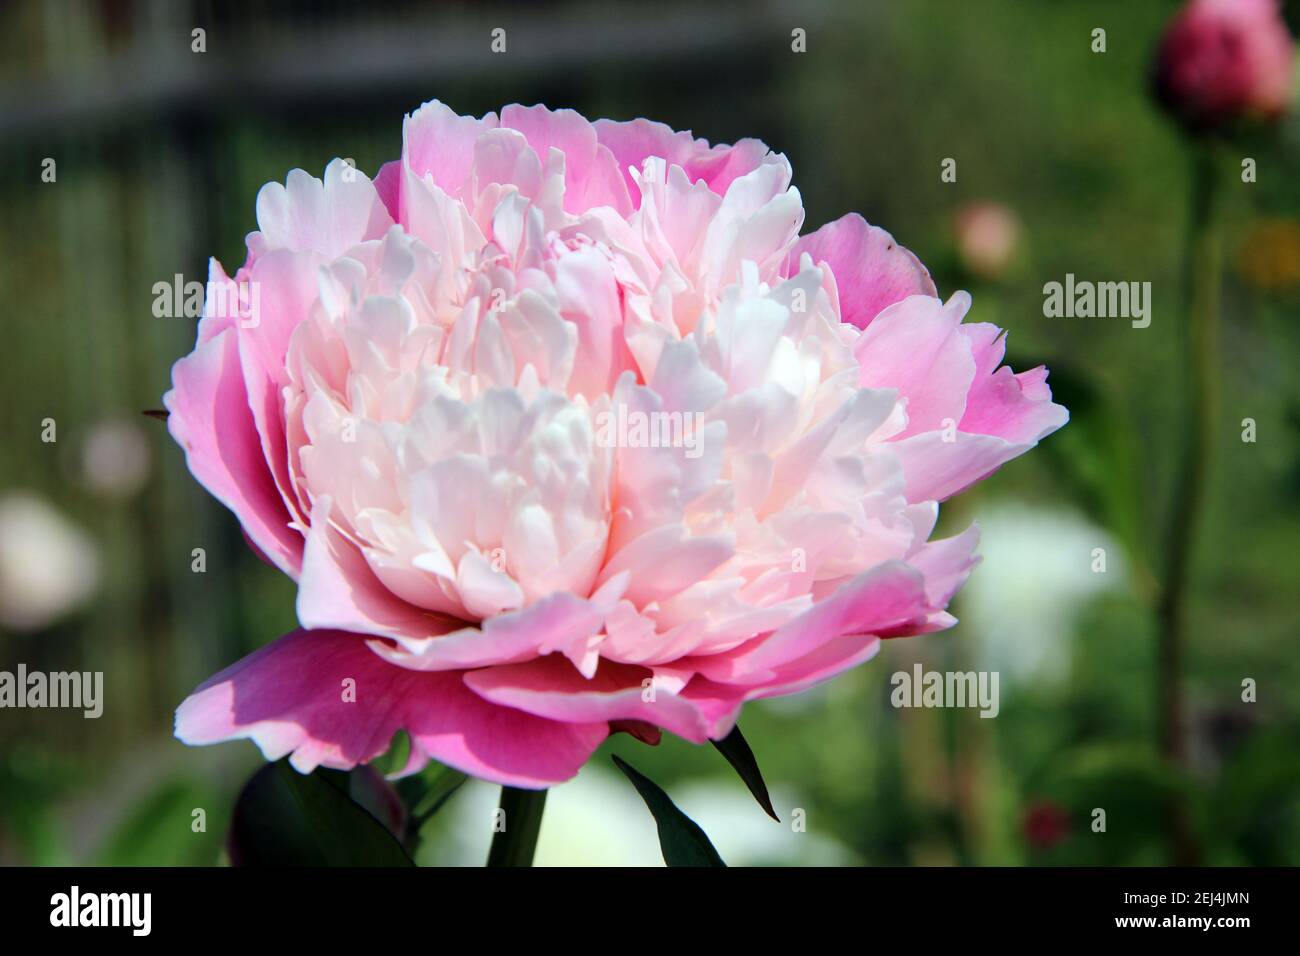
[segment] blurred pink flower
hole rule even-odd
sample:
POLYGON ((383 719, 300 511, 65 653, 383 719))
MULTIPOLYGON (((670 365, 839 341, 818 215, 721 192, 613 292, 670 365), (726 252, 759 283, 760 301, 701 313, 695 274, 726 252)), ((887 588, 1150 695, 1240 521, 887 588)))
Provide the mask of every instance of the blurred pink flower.
POLYGON ((1168 26, 1158 51, 1155 72, 1157 92, 1165 106, 1194 130, 1211 130, 1242 119, 1271 119, 1285 112, 1291 99, 1294 58, 1293 42, 1280 13, 1278 0, 1191 0, 1168 26))
POLYGON ((972 567, 976 530, 930 542, 940 501, 982 478, 1066 422, 1039 368, 1018 374, 1001 365, 1004 342, 993 324, 962 325, 969 296, 940 300, 923 265, 882 230, 851 214, 800 238, 804 212, 786 159, 753 139, 717 147, 649 121, 590 123, 575 112, 513 106, 476 120, 432 101, 405 119, 402 154, 373 180, 335 160, 320 181, 299 170, 261 190, 246 263, 231 279, 214 260, 195 350, 174 366, 169 425, 195 476, 237 515, 255 548, 297 582, 300 628, 204 683, 177 711, 176 735, 190 744, 251 737, 270 759, 289 754, 296 768, 350 767, 382 753, 399 727, 412 738, 410 771, 432 758, 500 783, 539 788, 571 777, 614 728, 653 740, 657 727, 698 743, 728 734, 745 700, 796 692, 873 656, 881 640, 950 627, 946 606, 972 567), (652 423, 608 441, 602 435, 612 420, 652 423))
POLYGON ((987 280, 994 280, 1002 276, 1013 261, 1021 234, 1021 223, 1014 211, 1001 203, 990 201, 970 202, 959 209, 954 219, 954 231, 958 255, 964 268, 972 275, 987 280))

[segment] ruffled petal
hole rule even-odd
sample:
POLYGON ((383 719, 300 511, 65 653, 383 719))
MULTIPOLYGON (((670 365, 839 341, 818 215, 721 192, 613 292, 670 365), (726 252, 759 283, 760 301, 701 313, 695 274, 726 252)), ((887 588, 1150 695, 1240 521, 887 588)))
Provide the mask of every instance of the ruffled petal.
POLYGON ((419 672, 392 666, 369 651, 359 636, 339 632, 297 630, 262 648, 204 683, 180 705, 176 713, 175 735, 191 745, 251 738, 269 761, 288 756, 294 767, 305 774, 319 766, 347 769, 385 753, 396 730, 405 729, 412 740, 412 759, 403 772, 415 772, 431 758, 477 777, 512 786, 541 789, 571 778, 610 732, 603 721, 558 722, 489 703, 464 685, 461 672, 419 672))
POLYGON ((285 185, 272 182, 263 187, 257 198, 257 214, 261 237, 266 249, 312 250, 331 258, 341 255, 359 242, 381 237, 394 222, 365 173, 337 158, 328 165, 323 181, 300 169, 292 170, 285 185))
POLYGON ((751 172, 765 161, 776 161, 767 146, 755 139, 744 139, 733 145, 720 144, 712 147, 704 140, 697 140, 688 132, 676 132, 664 124, 644 119, 623 122, 601 119, 592 123, 600 144, 609 149, 636 205, 640 205, 640 196, 632 171, 640 171, 648 158, 658 157, 683 169, 692 182, 704 182, 716 195, 723 195, 735 180, 751 172))
POLYGON ((164 397, 170 433, 184 450, 189 471, 235 515, 258 550, 282 570, 296 578, 302 561, 303 543, 301 535, 289 526, 290 517, 266 459, 255 424, 242 374, 236 329, 227 327, 172 367, 173 388, 164 397))
POLYGON ((486 700, 552 719, 578 722, 637 720, 652 724, 699 744, 709 738, 710 723, 704 713, 691 702, 673 691, 656 685, 653 670, 646 668, 603 661, 592 678, 586 678, 563 657, 553 655, 529 663, 492 667, 466 673, 464 683, 486 700))
POLYGON ((864 329, 886 308, 912 295, 937 296, 937 291, 928 271, 914 254, 897 243, 887 231, 869 224, 858 214, 850 213, 799 239, 787 260, 786 275, 797 273, 801 256, 807 252, 816 264, 826 263, 832 272, 840 303, 842 321, 864 329))

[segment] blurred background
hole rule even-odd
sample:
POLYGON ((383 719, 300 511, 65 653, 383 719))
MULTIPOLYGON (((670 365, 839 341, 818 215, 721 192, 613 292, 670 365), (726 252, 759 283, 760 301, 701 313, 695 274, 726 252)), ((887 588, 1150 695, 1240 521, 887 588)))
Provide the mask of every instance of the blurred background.
MULTIPOLYGON (((1229 267, 1222 308, 1223 412, 1191 587, 1186 668, 1188 763, 1173 772, 1158 759, 1153 601, 1184 405, 1180 331, 1190 166, 1180 133, 1152 107, 1147 86, 1152 47, 1178 4, 1164 0, 929 0, 717 5, 665 0, 629 11, 614 4, 112 0, 9 0, 0 6, 0 362, 0 669, 104 671, 105 709, 97 721, 70 710, 0 710, 0 864, 219 864, 232 801, 261 758, 248 742, 191 751, 170 737, 171 711, 203 679, 294 626, 292 584, 249 553, 234 519, 192 480, 164 425, 140 414, 160 407, 172 362, 193 347, 194 319, 154 317, 155 283, 205 280, 209 255, 237 267, 260 185, 343 155, 371 174, 399 152, 401 116, 431 97, 476 116, 512 102, 575 108, 589 117, 651 117, 719 143, 754 135, 790 157, 812 228, 853 209, 888 229, 930 266, 942 294, 971 289, 975 320, 1006 326, 1015 367, 1049 364, 1054 393, 1074 414, 1069 427, 944 509, 942 531, 981 519, 984 560, 953 609, 962 623, 944 633, 888 643, 875 661, 807 694, 748 706, 741 721, 785 824, 767 819, 717 752, 668 737, 653 750, 623 735, 607 744, 665 787, 732 864, 1162 864, 1170 858, 1165 817, 1171 793, 1185 799, 1200 860, 1220 864, 1300 864, 1300 376, 1300 120, 1232 148, 1257 161, 1257 183, 1231 182, 1224 199, 1229 267), (919 662, 929 669, 999 671, 1001 713, 892 708, 889 675, 919 662), (1077 278, 1152 283, 1152 323, 1043 317, 1044 283, 1077 278), (489 51, 494 27, 506 28, 507 53, 489 51), (192 832, 192 809, 206 809, 207 832, 192 832), (957 181, 941 181, 944 159, 957 159, 957 181), (806 53, 792 51, 793 29, 806 30, 806 53), (1106 810, 1106 832, 1092 832, 1093 809, 1106 810), (1106 30, 1106 52, 1092 52, 1097 27, 1106 30), (1244 679, 1256 681, 1256 701, 1242 701, 1244 679), (193 571, 193 549, 205 549, 206 570, 193 571)), ((603 753, 549 799, 538 863, 661 863, 649 814, 603 753)), ((472 781, 422 832, 420 862, 481 863, 497 788, 472 781)))

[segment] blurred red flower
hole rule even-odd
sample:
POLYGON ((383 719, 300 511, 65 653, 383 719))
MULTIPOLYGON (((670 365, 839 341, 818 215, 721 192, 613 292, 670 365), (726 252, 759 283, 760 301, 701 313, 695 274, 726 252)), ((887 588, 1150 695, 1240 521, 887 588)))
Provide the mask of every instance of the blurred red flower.
POLYGON ((1070 823, 1068 813, 1058 804, 1048 801, 1039 801, 1030 805, 1025 813, 1023 821, 1023 831, 1025 838, 1033 848, 1041 850, 1049 849, 1060 843, 1069 835, 1070 823))

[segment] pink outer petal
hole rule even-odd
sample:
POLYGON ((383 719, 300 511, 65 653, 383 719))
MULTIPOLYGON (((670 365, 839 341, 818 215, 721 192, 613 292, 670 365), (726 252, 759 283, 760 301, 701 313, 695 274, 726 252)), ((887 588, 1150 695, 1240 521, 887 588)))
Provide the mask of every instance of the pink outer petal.
POLYGON ((772 161, 773 157, 766 145, 755 139, 742 140, 733 145, 709 146, 706 140, 696 140, 690 132, 676 132, 664 124, 644 119, 638 119, 626 122, 600 119, 591 124, 601 145, 609 149, 625 182, 633 204, 639 206, 641 194, 629 169, 640 171, 647 157, 661 157, 670 165, 681 166, 692 182, 703 181, 716 195, 724 195, 732 182, 754 170, 765 161, 772 161))
POLYGON ((683 660, 678 666, 692 669, 718 683, 753 687, 801 679, 805 662, 813 671, 823 665, 818 654, 826 644, 842 636, 901 632, 907 628, 924 629, 934 609, 928 601, 922 573, 897 560, 870 569, 842 585, 832 594, 768 636, 747 643, 733 652, 683 660))
MULTIPOLYGON (((253 313, 240 314, 240 286, 226 276, 220 264, 213 258, 210 263, 203 318, 200 322, 196 348, 228 328, 239 338, 240 365, 254 426, 259 436, 263 454, 283 500, 290 520, 297 520, 299 516, 289 474, 283 415, 283 403, 273 375, 281 373, 282 355, 274 358, 272 367, 267 368, 260 354, 265 352, 264 341, 265 327, 260 323, 263 313, 260 307, 257 313, 258 325, 250 328, 253 313)), ((240 272, 241 281, 247 282, 256 275, 255 265, 240 272)), ((252 541, 245 531, 245 538, 260 558, 273 564, 252 541)), ((286 253, 276 252, 268 255, 272 260, 286 253)))
POLYGON ((1016 375, 1004 366, 982 388, 977 382, 968 401, 968 408, 955 434, 937 430, 912 435, 891 444, 902 465, 906 482, 905 494, 909 502, 942 501, 990 475, 1003 464, 1033 448, 1039 440, 1066 424, 1070 413, 1062 406, 1052 403, 1045 381, 1047 371, 1041 367, 1016 375))
POLYGON ((799 660, 777 669, 773 680, 747 692, 747 699, 767 698, 797 693, 823 682, 874 657, 881 646, 881 639, 871 634, 856 634, 834 638, 799 660))
POLYGON ((286 382, 285 358, 291 333, 308 313, 316 298, 318 260, 314 255, 276 250, 261 255, 246 274, 261 290, 256 325, 240 324, 238 330, 242 372, 255 427, 260 437, 263 453, 291 520, 305 525, 291 474, 285 426, 284 398, 280 388, 286 382))
POLYGON ((523 134, 544 168, 551 148, 559 149, 564 155, 565 169, 564 210, 572 214, 579 214, 595 206, 611 206, 623 217, 633 209, 629 192, 614 156, 608 148, 599 144, 592 124, 575 111, 567 109, 553 111, 542 105, 530 107, 511 105, 501 110, 501 127, 514 129, 523 134))
POLYGON ((661 728, 694 743, 722 739, 731 731, 746 700, 790 694, 825 680, 872 657, 879 649, 880 639, 868 634, 833 639, 802 659, 777 669, 769 682, 749 687, 722 683, 697 675, 677 694, 655 683, 654 700, 646 700, 646 679, 652 679, 651 669, 603 661, 594 679, 587 680, 561 658, 553 656, 524 664, 478 670, 466 674, 465 683, 487 700, 538 715, 564 721, 609 720, 613 729, 624 729, 628 724, 661 728))
POLYGON ((861 364, 860 385, 871 389, 894 388, 906 403, 907 425, 897 438, 943 428, 955 429, 966 410, 966 397, 976 376, 976 364, 967 338, 961 331, 961 322, 970 305, 970 295, 958 291, 946 303, 929 296, 911 296, 886 308, 860 336, 853 349, 861 364))
POLYGON ((552 656, 523 664, 472 671, 465 682, 487 700, 558 720, 643 720, 694 742, 725 737, 745 700, 793 693, 825 680, 872 657, 878 649, 880 637, 922 632, 952 625, 952 618, 940 611, 974 563, 970 553, 978 537, 973 528, 962 535, 926 546, 917 551, 915 568, 897 562, 868 572, 842 587, 834 596, 774 633, 748 643, 732 653, 679 661, 680 670, 697 672, 678 694, 657 685, 653 702, 644 698, 646 680, 655 674, 651 669, 602 661, 593 679, 586 679, 562 658, 552 656))
POLYGON ((437 186, 449 194, 456 195, 469 177, 474 161, 476 143, 480 136, 499 125, 496 113, 490 112, 481 119, 457 114, 443 103, 433 99, 406 117, 403 126, 403 159, 409 163, 418 179, 429 173, 437 186))
POLYGON ((583 659, 588 646, 595 642, 604 620, 605 610, 599 602, 586 600, 564 592, 557 592, 519 610, 489 618, 479 626, 466 626, 440 636, 416 638, 397 637, 398 648, 390 648, 379 642, 372 642, 372 649, 391 664, 414 670, 435 671, 468 668, 528 660, 557 650, 575 660, 583 659))
POLYGON ((979 528, 975 523, 954 537, 925 542, 908 559, 908 563, 924 575, 927 602, 934 608, 945 608, 956 593, 965 582, 971 571, 980 559, 973 554, 979 540, 979 528))
POLYGON ((285 360, 293 332, 309 315, 319 296, 319 273, 323 260, 316 254, 283 249, 264 252, 247 272, 247 279, 260 290, 256 324, 243 324, 239 329, 242 345, 277 386, 288 382, 285 360))
POLYGON ((689 698, 697 695, 724 702, 732 694, 742 698, 774 696, 804 688, 870 657, 875 637, 927 632, 950 626, 954 621, 930 601, 922 573, 904 563, 896 561, 881 564, 847 582, 825 599, 767 636, 750 641, 729 652, 706 657, 684 658, 675 666, 698 673, 683 693, 689 698))
POLYGON ((540 789, 571 778, 608 734, 608 725, 600 721, 568 723, 552 721, 488 703, 465 687, 461 672, 424 673, 391 666, 367 650, 361 637, 340 632, 296 630, 252 654, 201 685, 176 711, 176 738, 192 745, 251 738, 270 761, 289 754, 294 768, 306 773, 318 766, 347 769, 384 753, 397 729, 406 729, 414 745, 410 773, 432 758, 472 775, 508 785, 540 789), (345 680, 355 681, 355 702, 345 701, 345 680))
POLYGON ((232 280, 226 274, 221 263, 213 256, 209 261, 209 274, 205 292, 204 310, 198 325, 196 345, 202 345, 226 329, 236 326, 239 320, 237 291, 232 280))
POLYGON ((290 473, 282 396, 269 375, 263 371, 244 346, 245 340, 240 343, 241 365, 250 408, 255 428, 259 436, 264 459, 272 475, 290 519, 300 525, 304 524, 290 473))
POLYGON ((1001 465, 1033 447, 1032 443, 1013 443, 996 436, 956 433, 949 442, 943 432, 932 431, 910 437, 890 445, 898 457, 904 473, 906 485, 904 493, 909 502, 943 501, 996 471, 1001 465))
POLYGON ((773 154, 767 146, 759 140, 747 137, 732 145, 719 144, 710 148, 701 148, 705 141, 700 141, 690 158, 685 162, 684 169, 693 182, 704 181, 716 195, 725 195, 732 183, 753 171, 766 162, 787 162, 782 154, 773 154))
POLYGON ((1041 366, 1016 374, 1006 365, 989 374, 981 375, 979 371, 967 399, 966 411, 959 424, 960 431, 976 434, 996 435, 1013 442, 1033 444, 1065 424, 1070 416, 1063 406, 1052 403, 1050 388, 1046 385, 1047 369, 1041 366))
POLYGON ((1033 447, 1037 441, 1066 423, 1069 412, 1052 402, 1043 367, 1015 375, 1009 367, 996 368, 1003 357, 1004 342, 995 326, 988 324, 961 325, 971 300, 966 293, 957 292, 945 303, 930 297, 912 296, 884 310, 857 340, 854 349, 862 367, 861 384, 873 388, 893 387, 907 403, 908 426, 890 442, 903 467, 908 502, 946 499, 992 473, 1004 463, 1033 447))
POLYGON ((169 432, 185 451, 188 469, 219 500, 233 511, 260 552, 295 579, 302 564, 303 538, 289 526, 290 517, 265 458, 242 375, 236 328, 225 328, 172 366, 173 389, 164 396, 169 432))
POLYGON ((492 667, 467 673, 464 682, 485 700, 556 720, 581 722, 631 720, 645 721, 695 743, 701 743, 709 738, 710 723, 700 709, 683 697, 655 685, 653 700, 646 700, 648 686, 642 682, 653 679, 653 672, 647 668, 602 661, 592 679, 585 678, 563 657, 553 655, 526 663, 492 667))
POLYGON ((405 221, 400 214, 400 193, 402 177, 402 163, 400 159, 383 164, 379 170, 373 182, 375 189, 382 203, 394 222, 401 223, 405 221))
POLYGON ((801 255, 807 251, 815 264, 826 263, 833 273, 841 308, 841 321, 865 329, 883 309, 912 295, 937 296, 937 290, 927 270, 913 253, 898 244, 887 231, 867 223, 859 214, 850 213, 799 239, 787 259, 785 274, 789 276, 798 272, 801 255))
POLYGON ((956 621, 942 610, 964 581, 977 560, 972 554, 979 537, 975 525, 960 535, 920 546, 906 565, 896 562, 869 571, 840 587, 833 595, 767 637, 755 640, 728 654, 679 662, 677 666, 699 671, 680 694, 705 719, 710 739, 718 739, 730 731, 743 701, 796 693, 824 681, 875 656, 881 639, 933 631, 951 626, 956 621))

